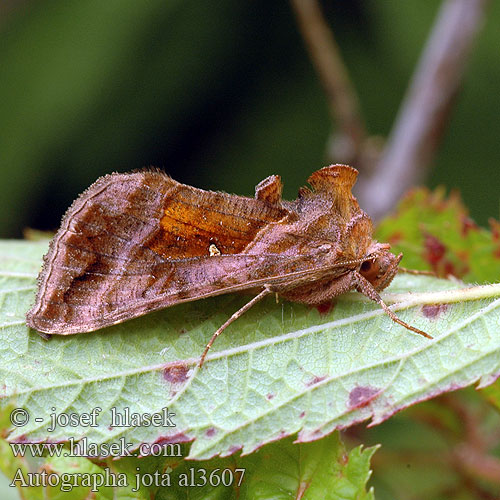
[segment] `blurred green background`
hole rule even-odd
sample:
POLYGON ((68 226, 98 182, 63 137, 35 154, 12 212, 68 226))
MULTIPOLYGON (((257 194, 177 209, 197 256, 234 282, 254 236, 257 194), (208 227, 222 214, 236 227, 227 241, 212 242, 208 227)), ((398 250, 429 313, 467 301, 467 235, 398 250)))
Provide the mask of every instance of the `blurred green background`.
MULTIPOLYGON (((0 10, 0 237, 20 237, 24 227, 54 230, 72 200, 102 174, 156 165, 180 181, 200 187, 252 195, 255 183, 274 172, 284 178, 286 197, 293 198, 310 173, 325 164, 326 143, 331 127, 325 99, 301 39, 289 2, 220 0, 216 2, 164 0, 55 0, 2 2, 0 10)), ((370 133, 387 136, 439 5, 437 0, 335 1, 322 3, 358 92, 370 133)), ((486 22, 474 48, 465 79, 441 147, 428 180, 430 187, 439 184, 460 189, 473 217, 484 226, 489 216, 499 217, 500 178, 497 161, 500 151, 500 54, 500 4, 491 2, 486 22)))

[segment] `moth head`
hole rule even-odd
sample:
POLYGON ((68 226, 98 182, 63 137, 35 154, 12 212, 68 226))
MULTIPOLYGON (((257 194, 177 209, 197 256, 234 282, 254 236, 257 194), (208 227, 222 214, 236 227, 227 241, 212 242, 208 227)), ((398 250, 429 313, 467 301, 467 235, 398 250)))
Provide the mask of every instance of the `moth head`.
POLYGON ((366 259, 360 264, 359 273, 369 281, 377 291, 385 289, 391 282, 398 271, 398 265, 402 258, 402 254, 396 256, 389 251, 390 245, 388 244, 375 243, 370 246, 366 259))

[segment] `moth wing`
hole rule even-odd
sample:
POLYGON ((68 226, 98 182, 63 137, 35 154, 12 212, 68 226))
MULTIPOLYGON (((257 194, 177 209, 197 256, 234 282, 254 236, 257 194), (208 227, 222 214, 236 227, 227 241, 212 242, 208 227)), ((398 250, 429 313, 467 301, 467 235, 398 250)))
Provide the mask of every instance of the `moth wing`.
POLYGON ((27 315, 27 324, 42 332, 68 334, 95 330, 182 301, 224 292, 223 277, 233 275, 232 282, 242 279, 237 270, 252 265, 257 257, 237 255, 266 224, 278 221, 287 214, 285 209, 252 199, 196 189, 176 182, 161 172, 143 171, 130 174, 112 174, 98 180, 74 202, 64 217, 60 228, 50 245, 39 280, 39 290, 35 304, 27 315), (212 244, 224 257, 218 265, 211 254, 212 244), (207 266, 214 269, 210 272, 206 271, 207 266))
POLYGON ((206 191, 181 184, 168 178, 169 192, 164 198, 161 211, 159 215, 160 229, 150 241, 149 246, 158 254, 168 259, 183 258, 209 255, 211 244, 223 255, 241 253, 255 237, 258 232, 270 223, 281 221, 289 212, 277 203, 273 204, 257 199, 231 195, 221 192, 206 191))

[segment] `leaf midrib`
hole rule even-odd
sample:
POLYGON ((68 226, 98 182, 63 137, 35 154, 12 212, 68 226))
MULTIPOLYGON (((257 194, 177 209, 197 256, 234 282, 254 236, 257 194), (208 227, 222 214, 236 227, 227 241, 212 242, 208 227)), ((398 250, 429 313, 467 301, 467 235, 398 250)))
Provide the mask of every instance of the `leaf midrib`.
MULTIPOLYGON (((498 299, 465 320, 461 324, 456 325, 443 335, 425 344, 410 351, 405 352, 403 355, 379 361, 371 365, 367 365, 354 370, 333 376, 329 376, 312 386, 303 389, 281 403, 270 408, 251 421, 250 420, 220 435, 218 434, 216 440, 211 441, 211 446, 202 450, 204 452, 208 451, 225 438, 257 422, 272 413, 288 405, 294 401, 326 385, 350 376, 354 374, 375 368, 382 364, 389 365, 399 361, 399 365, 389 383, 381 389, 374 399, 378 399, 394 382, 401 371, 407 359, 419 352, 423 351, 445 339, 450 335, 463 328, 477 319, 482 317, 486 314, 500 305, 500 299, 498 299)), ((452 374, 448 373, 430 383, 425 386, 425 390, 420 389, 408 394, 402 399, 398 400, 398 402, 406 400, 416 394, 424 392, 452 374)), ((462 365, 453 372, 454 373, 500 350, 500 348, 496 347, 485 352, 473 360, 462 365)), ((334 417, 320 427, 323 428, 334 420, 341 418, 357 410, 359 408, 350 408, 334 417)))
MULTIPOLYGON (((264 347, 285 342, 324 330, 337 328, 373 318, 385 314, 382 309, 375 309, 367 312, 299 330, 220 351, 207 355, 205 363, 219 359, 257 350, 264 347)), ((36 387, 17 392, 16 395, 22 395, 40 391, 91 383, 144 373, 165 369, 170 365, 182 364, 184 366, 197 366, 199 358, 187 358, 189 359, 178 360, 151 365, 91 378, 79 379, 43 387, 36 387)), ((461 328, 477 318, 494 309, 500 305, 500 297, 478 311, 455 326, 461 328)), ((456 330, 452 328, 446 333, 411 350, 405 352, 405 357, 409 357, 431 346, 453 334, 456 330)), ((409 306, 405 303, 398 303, 390 308, 395 311, 423 304, 419 302, 409 306)), ((398 356, 382 361, 389 362, 402 359, 398 356)), ((378 363, 366 366, 362 369, 378 366, 378 363)), ((194 369, 193 379, 198 370, 194 369)), ((435 303, 434 299, 429 303, 435 303)))

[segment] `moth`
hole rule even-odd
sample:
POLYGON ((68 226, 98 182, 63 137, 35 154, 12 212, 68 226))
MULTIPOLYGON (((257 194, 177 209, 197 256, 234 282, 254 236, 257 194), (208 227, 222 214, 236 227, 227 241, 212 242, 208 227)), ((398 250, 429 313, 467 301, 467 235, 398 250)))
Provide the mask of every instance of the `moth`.
POLYGON ((35 304, 27 314, 27 324, 40 332, 63 335, 94 331, 156 310, 185 302, 238 291, 252 291, 256 295, 232 316, 213 334, 200 359, 201 366, 214 340, 225 328, 266 295, 277 294, 287 300, 310 305, 321 305, 351 290, 356 290, 379 304, 391 319, 409 330, 429 338, 428 334, 400 320, 381 299, 379 292, 388 286, 397 273, 402 254, 396 256, 389 251, 391 245, 374 241, 371 219, 359 206, 351 191, 358 174, 357 169, 344 165, 331 165, 314 172, 308 179, 309 187, 301 187, 295 201, 282 201, 282 182, 278 175, 267 177, 256 186, 255 198, 251 198, 203 190, 179 183, 160 171, 147 170, 124 174, 106 175, 95 182, 69 208, 45 256, 35 304))

